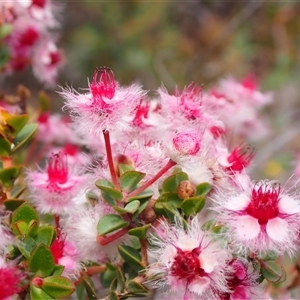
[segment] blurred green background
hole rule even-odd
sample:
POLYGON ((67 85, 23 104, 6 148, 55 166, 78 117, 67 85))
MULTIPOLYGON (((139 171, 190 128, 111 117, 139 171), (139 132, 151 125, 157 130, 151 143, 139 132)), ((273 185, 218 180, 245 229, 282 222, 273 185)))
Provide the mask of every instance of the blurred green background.
MULTIPOLYGON (((259 148, 254 163, 254 168, 259 166, 258 177, 285 178, 294 166, 294 157, 300 150, 300 112, 299 108, 300 64, 300 1, 229 1, 225 0, 213 1, 100 1, 71 1, 56 1, 57 6, 61 7, 60 19, 61 27, 58 45, 65 50, 66 64, 60 73, 58 84, 63 86, 67 83, 75 88, 87 87, 87 79, 92 77, 95 67, 108 66, 112 68, 118 81, 123 84, 128 84, 134 81, 140 82, 154 96, 156 90, 162 83, 171 91, 177 86, 181 88, 193 81, 207 89, 221 78, 230 74, 239 79, 251 72, 258 76, 262 91, 274 90, 275 102, 264 111, 265 118, 269 120, 272 130, 269 137, 255 146, 259 148)), ((35 90, 43 88, 28 71, 4 82, 8 88, 15 88, 15 82, 20 82, 35 90)), ((55 91, 49 89, 57 108, 61 107, 61 102, 55 91)))

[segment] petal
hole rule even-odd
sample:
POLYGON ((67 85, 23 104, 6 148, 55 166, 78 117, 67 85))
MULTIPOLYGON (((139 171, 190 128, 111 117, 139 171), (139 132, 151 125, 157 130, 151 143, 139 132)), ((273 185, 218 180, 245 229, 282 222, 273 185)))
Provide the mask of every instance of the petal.
POLYGON ((249 203, 250 202, 250 198, 247 195, 243 193, 238 196, 236 196, 232 198, 224 205, 226 209, 236 211, 240 211, 245 209, 249 203))
POLYGON ((290 197, 287 195, 283 195, 280 200, 278 204, 280 211, 284 212, 282 213, 291 214, 300 213, 300 203, 291 197, 290 197))
POLYGON ((239 238, 243 240, 250 240, 256 238, 259 234, 261 230, 261 228, 258 222, 258 220, 248 215, 244 215, 246 216, 240 216, 236 218, 236 220, 235 224, 236 228, 234 229, 239 238))
POLYGON ((215 255, 213 255, 208 247, 202 251, 201 252, 199 256, 200 265, 203 270, 207 273, 211 273, 218 264, 218 262, 215 255))
POLYGON ((210 283, 210 279, 207 277, 199 277, 198 279, 193 281, 193 282, 188 285, 188 289, 192 292, 193 292, 199 295, 203 294, 204 291, 209 287, 210 283))
POLYGON ((181 236, 178 241, 177 244, 178 248, 179 248, 184 251, 191 251, 196 248, 199 247, 200 242, 198 240, 185 236, 181 236))
POLYGON ((285 220, 278 217, 275 218, 270 220, 269 220, 266 226, 266 231, 268 235, 271 239, 280 242, 285 242, 283 241, 287 240, 288 234, 288 224, 285 220))

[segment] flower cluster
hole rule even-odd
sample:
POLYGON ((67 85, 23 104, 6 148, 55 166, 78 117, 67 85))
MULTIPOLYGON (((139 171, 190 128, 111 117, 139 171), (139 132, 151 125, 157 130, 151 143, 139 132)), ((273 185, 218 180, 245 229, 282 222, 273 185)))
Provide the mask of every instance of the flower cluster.
POLYGON ((62 51, 57 48, 54 37, 51 31, 57 27, 58 23, 54 16, 53 12, 58 8, 49 0, 35 1, 37 0, 17 1, 1 1, 0 6, 0 13, 3 31, 5 28, 6 35, 3 41, 7 48, 9 58, 4 67, 4 72, 9 73, 17 71, 21 71, 31 65, 34 73, 37 78, 48 85, 52 85, 56 82, 56 78, 58 69, 62 64, 64 59, 62 51))

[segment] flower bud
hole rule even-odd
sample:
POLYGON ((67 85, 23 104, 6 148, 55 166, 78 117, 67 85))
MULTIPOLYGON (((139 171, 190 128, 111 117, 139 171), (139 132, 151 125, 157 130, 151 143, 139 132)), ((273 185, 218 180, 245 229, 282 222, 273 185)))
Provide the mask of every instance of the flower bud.
POLYGON ((201 137, 197 131, 192 129, 191 130, 187 130, 176 133, 173 138, 173 145, 177 151, 184 155, 195 155, 199 152, 201 145, 201 137))
POLYGON ((182 181, 178 184, 177 191, 178 197, 183 200, 187 198, 188 198, 192 197, 196 195, 196 189, 195 185, 190 182, 191 181, 185 180, 183 181, 182 181))
POLYGON ((154 208, 156 201, 155 199, 151 199, 148 203, 146 207, 142 212, 140 215, 140 218, 147 224, 152 223, 157 217, 156 212, 155 214, 154 208))
POLYGON ((114 158, 114 162, 115 172, 118 178, 119 176, 120 178, 120 174, 119 165, 122 164, 126 164, 132 166, 130 167, 134 167, 134 161, 128 156, 121 154, 119 154, 114 158))

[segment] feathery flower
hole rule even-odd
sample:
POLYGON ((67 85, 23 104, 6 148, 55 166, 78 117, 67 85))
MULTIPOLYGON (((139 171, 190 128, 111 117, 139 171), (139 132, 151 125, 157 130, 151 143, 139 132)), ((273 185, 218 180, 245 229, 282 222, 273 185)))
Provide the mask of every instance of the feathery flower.
POLYGON ((106 67, 103 67, 95 71, 92 83, 89 86, 89 92, 85 94, 80 94, 72 89, 64 89, 60 94, 66 101, 66 107, 70 110, 72 119, 78 126, 78 132, 84 136, 90 133, 93 137, 102 135, 102 131, 106 130, 111 131, 120 130, 128 128, 129 124, 128 120, 132 119, 136 106, 138 106, 145 93, 138 85, 132 85, 126 88, 120 87, 118 83, 115 79, 112 70, 106 67))
POLYGON ((84 175, 78 176, 73 170, 68 167, 67 160, 67 156, 60 153, 56 153, 51 156, 48 162, 47 170, 29 171, 27 173, 27 179, 32 202, 40 212, 45 213, 61 214, 66 212, 72 208, 72 199, 78 193, 82 183, 85 179, 84 175))
POLYGON ((218 299, 218 294, 229 292, 226 282, 227 278, 226 271, 226 264, 231 259, 231 255, 225 250, 205 232, 201 231, 201 226, 199 222, 196 218, 191 221, 187 230, 185 230, 181 221, 177 217, 175 225, 171 226, 166 221, 161 221, 161 227, 160 232, 163 232, 162 237, 152 236, 149 243, 154 246, 149 251, 149 255, 158 260, 148 267, 147 274, 150 282, 152 282, 154 287, 161 288, 167 284, 170 293, 175 292, 177 299, 189 299, 194 297, 196 299, 218 299))
POLYGON ((228 196, 224 195, 217 197, 214 210, 219 214, 218 220, 223 223, 227 230, 225 234, 230 241, 232 246, 236 248, 238 252, 245 253, 251 252, 260 255, 264 255, 269 251, 273 251, 279 254, 286 252, 290 254, 296 251, 296 242, 298 238, 298 233, 300 229, 300 203, 295 195, 290 195, 281 188, 280 185, 270 181, 261 181, 254 184, 249 183, 245 186, 243 191, 228 196))

